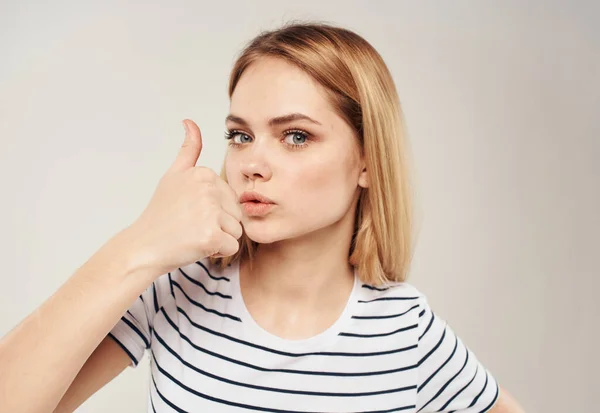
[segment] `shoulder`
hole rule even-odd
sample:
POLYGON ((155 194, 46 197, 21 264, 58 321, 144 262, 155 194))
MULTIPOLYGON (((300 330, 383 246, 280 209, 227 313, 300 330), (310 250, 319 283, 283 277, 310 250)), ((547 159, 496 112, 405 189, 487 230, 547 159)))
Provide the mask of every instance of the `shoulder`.
POLYGON ((407 316, 415 322, 421 323, 424 319, 426 314, 429 310, 426 295, 415 286, 406 282, 401 282, 389 283, 383 286, 373 286, 359 281, 358 304, 360 311, 366 314, 395 314, 399 316, 407 316))
POLYGON ((373 286, 359 281, 361 302, 401 301, 418 303, 426 299, 425 295, 416 287, 414 285, 407 282, 394 282, 381 286, 373 286))

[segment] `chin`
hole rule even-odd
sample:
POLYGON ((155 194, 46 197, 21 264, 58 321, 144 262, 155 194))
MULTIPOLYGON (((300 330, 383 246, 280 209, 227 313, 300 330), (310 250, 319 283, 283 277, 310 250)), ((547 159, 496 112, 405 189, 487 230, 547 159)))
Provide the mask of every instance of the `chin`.
POLYGON ((246 235, 251 241, 261 244, 271 244, 282 240, 287 239, 287 237, 283 237, 278 234, 274 234, 261 231, 252 232, 247 230, 246 235))
POLYGON ((288 222, 278 220, 278 221, 266 219, 251 219, 249 220, 244 220, 243 223, 244 232, 249 239, 260 244, 269 244, 297 237, 303 235, 306 231, 299 230, 298 226, 292 225, 288 222))
POLYGON ((253 219, 252 221, 243 223, 244 231, 246 235, 251 241, 262 244, 269 244, 286 238, 278 226, 270 225, 267 222, 253 219))
POLYGON ((314 235, 314 233, 323 227, 318 226, 313 228, 310 222, 294 222, 279 220, 281 221, 259 220, 251 220, 243 222, 244 231, 247 237, 252 241, 262 244, 271 244, 277 242, 288 240, 301 238, 301 237, 314 235))

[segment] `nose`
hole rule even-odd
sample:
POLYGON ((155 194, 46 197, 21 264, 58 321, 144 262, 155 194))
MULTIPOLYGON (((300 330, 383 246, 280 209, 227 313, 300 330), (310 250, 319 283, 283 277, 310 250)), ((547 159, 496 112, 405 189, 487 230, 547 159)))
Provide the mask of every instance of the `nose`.
POLYGON ((265 148, 261 148, 260 145, 252 145, 252 147, 247 150, 240 163, 240 171, 246 179, 250 181, 259 180, 267 181, 271 179, 272 175, 272 172, 270 167, 266 161, 266 157, 264 151, 265 148))

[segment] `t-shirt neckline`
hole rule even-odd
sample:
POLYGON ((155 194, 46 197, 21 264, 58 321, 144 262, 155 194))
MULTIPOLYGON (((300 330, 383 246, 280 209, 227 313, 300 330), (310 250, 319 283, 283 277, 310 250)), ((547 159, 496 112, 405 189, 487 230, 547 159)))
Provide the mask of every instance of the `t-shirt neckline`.
POLYGON ((236 259, 229 267, 229 274, 235 304, 239 317, 242 321, 244 332, 252 342, 259 342, 264 345, 283 350, 308 351, 319 351, 335 343, 346 326, 351 323, 355 305, 358 301, 357 297, 360 286, 360 281, 355 267, 354 271, 354 281, 352 289, 345 306, 342 312, 336 321, 325 330, 311 337, 303 339, 286 339, 269 332, 260 326, 254 319, 247 308, 244 301, 241 291, 239 272, 240 266, 240 259, 236 259))

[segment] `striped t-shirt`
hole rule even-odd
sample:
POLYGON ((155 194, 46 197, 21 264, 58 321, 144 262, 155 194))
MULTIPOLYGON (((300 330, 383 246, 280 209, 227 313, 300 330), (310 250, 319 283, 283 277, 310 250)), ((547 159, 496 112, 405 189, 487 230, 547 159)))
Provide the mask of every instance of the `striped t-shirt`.
POLYGON ((407 282, 377 288, 361 283, 355 271, 355 283, 347 304, 338 320, 325 331, 308 339, 289 340, 270 334, 253 320, 241 297, 239 278, 239 260, 222 270, 213 266, 205 259, 160 277, 141 295, 112 330, 110 334, 131 357, 133 366, 137 366, 147 349, 151 366, 148 412, 194 412, 211 413, 247 411, 276 412, 487 412, 498 398, 499 388, 497 381, 445 322, 432 312, 424 295, 407 282))

